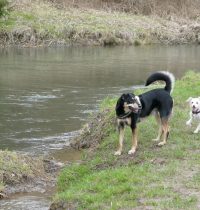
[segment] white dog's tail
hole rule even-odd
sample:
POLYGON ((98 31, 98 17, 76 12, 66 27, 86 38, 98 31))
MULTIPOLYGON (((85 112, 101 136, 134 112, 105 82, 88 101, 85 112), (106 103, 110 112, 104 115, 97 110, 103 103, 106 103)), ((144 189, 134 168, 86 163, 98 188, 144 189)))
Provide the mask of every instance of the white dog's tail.
POLYGON ((165 81, 166 85, 164 89, 171 94, 173 91, 175 83, 175 78, 173 74, 169 72, 165 71, 158 71, 160 72, 156 72, 151 75, 150 76, 147 80, 145 84, 145 86, 147 86, 156 81, 162 80, 160 81, 165 81))

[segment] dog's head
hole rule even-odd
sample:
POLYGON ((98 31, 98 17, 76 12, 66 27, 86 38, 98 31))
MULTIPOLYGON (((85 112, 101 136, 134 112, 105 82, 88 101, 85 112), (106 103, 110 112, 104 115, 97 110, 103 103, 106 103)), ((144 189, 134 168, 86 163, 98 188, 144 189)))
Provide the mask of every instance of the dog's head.
POLYGON ((128 94, 122 94, 120 98, 119 98, 116 106, 116 110, 120 108, 123 108, 124 112, 127 113, 131 111, 131 112, 138 113, 141 108, 141 104, 139 99, 137 95, 136 97, 135 95, 131 93, 126 93, 128 94))
POLYGON ((193 98, 191 97, 187 99, 187 102, 189 102, 190 107, 193 112, 195 112, 200 111, 200 97, 197 98, 193 98))

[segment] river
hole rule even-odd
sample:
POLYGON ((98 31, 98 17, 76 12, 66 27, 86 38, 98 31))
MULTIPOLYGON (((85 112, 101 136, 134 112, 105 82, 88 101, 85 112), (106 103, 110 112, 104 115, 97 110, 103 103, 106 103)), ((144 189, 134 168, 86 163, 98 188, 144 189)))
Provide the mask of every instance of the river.
MULTIPOLYGON (((58 160, 77 159, 78 155, 68 150, 63 151, 63 147, 69 144, 69 140, 73 137, 85 122, 89 114, 97 111, 100 103, 104 98, 113 95, 117 96, 124 92, 132 91, 143 84, 150 73, 159 70, 168 70, 174 73, 177 79, 183 76, 186 71, 191 70, 200 71, 200 45, 167 46, 153 45, 155 46, 123 47, 80 47, 58 48, 40 48, 24 49, 12 48, 0 50, 0 143, 0 149, 5 149, 19 151, 36 155, 53 154, 58 160)), ((0 201, 4 210, 13 209, 28 209, 27 207, 29 200, 33 209, 47 209, 50 202, 43 198, 39 199, 35 195, 19 196, 20 203, 17 197, 9 201, 0 201)))

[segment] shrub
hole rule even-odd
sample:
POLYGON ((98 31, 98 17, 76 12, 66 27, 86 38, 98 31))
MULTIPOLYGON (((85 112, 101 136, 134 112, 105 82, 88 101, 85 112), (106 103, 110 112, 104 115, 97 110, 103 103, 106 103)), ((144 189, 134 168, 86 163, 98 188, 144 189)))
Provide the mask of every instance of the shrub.
POLYGON ((6 7, 8 4, 8 0, 0 0, 0 17, 4 15, 6 12, 6 7))

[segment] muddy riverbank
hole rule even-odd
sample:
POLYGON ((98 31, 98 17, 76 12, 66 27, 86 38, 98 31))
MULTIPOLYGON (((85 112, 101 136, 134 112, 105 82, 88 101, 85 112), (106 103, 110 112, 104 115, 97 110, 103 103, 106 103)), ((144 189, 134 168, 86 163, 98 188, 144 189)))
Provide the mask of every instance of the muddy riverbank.
MULTIPOLYGON (((94 115, 84 127, 80 131, 80 135, 78 135, 72 139, 69 147, 67 147, 60 152, 55 152, 51 154, 51 160, 47 157, 42 156, 38 157, 28 154, 23 154, 18 152, 4 151, 0 150, 0 199, 16 199, 20 198, 20 196, 24 197, 40 193, 43 198, 46 194, 50 195, 47 191, 52 190, 51 197, 54 190, 56 183, 56 179, 60 170, 65 166, 69 165, 75 161, 79 164, 81 158, 81 154, 80 150, 87 148, 90 148, 90 151, 94 150, 100 144, 101 140, 107 136, 106 132, 101 132, 102 130, 98 128, 106 128, 110 122, 108 119, 110 110, 108 109, 94 115), (93 135, 87 135, 91 133, 93 135), (72 161, 66 161, 70 159, 72 161)), ((112 118, 112 124, 114 121, 112 118)))

